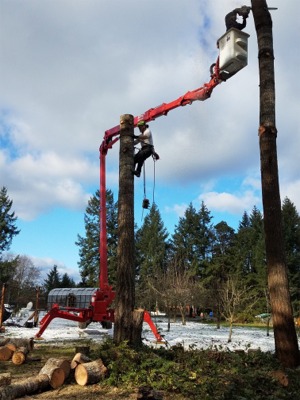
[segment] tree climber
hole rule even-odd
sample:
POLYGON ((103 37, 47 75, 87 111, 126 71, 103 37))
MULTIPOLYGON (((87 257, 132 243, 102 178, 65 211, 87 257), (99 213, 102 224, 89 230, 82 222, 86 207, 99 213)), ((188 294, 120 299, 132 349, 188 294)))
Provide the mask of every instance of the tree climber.
POLYGON ((138 177, 140 177, 141 171, 144 161, 152 155, 156 160, 160 159, 157 153, 155 153, 153 143, 152 134, 148 124, 146 124, 144 120, 140 120, 137 125, 140 131, 140 135, 134 135, 134 145, 140 143, 141 147, 139 151, 135 154, 134 159, 135 169, 134 174, 138 177), (137 163, 137 168, 136 166, 137 163))

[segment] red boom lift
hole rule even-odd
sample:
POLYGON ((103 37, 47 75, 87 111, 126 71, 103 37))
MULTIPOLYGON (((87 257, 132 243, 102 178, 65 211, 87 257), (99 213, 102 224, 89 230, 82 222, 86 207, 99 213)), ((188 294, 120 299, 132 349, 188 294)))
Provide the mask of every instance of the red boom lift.
MULTIPOLYGON (((118 125, 106 131, 101 145, 99 150, 100 152, 100 244, 99 248, 100 256, 99 288, 92 294, 89 307, 81 308, 57 304, 53 304, 52 307, 40 321, 40 329, 35 336, 39 338, 54 318, 61 318, 78 322, 83 324, 87 324, 91 322, 101 322, 104 327, 110 327, 114 319, 114 310, 110 308, 115 297, 115 293, 109 284, 108 279, 107 256, 106 206, 106 156, 109 149, 119 140, 120 126, 118 125)), ((176 100, 169 103, 164 103, 157 107, 149 109, 141 116, 134 118, 134 126, 136 127, 139 120, 142 119, 147 122, 168 114, 168 112, 176 108, 190 104, 197 100, 203 101, 209 98, 213 90, 222 80, 219 73, 218 60, 212 68, 211 80, 198 89, 188 92, 176 100)), ((153 333, 158 341, 163 341, 162 337, 159 333, 148 312, 144 311, 144 320, 150 327, 153 333)))
MULTIPOLYGON (((100 257, 99 288, 86 288, 89 292, 88 301, 79 307, 74 300, 74 295, 71 291, 78 291, 81 289, 61 289, 68 292, 68 301, 63 304, 61 297, 57 296, 58 302, 52 302, 52 307, 40 322, 41 327, 35 337, 39 338, 54 318, 62 318, 75 321, 86 325, 91 322, 100 322, 104 328, 110 328, 114 320, 114 311, 111 307, 113 301, 115 297, 115 292, 108 282, 107 251, 106 210, 106 156, 109 149, 119 140, 120 126, 118 125, 104 132, 104 137, 99 149, 100 153, 100 243, 99 247, 100 257)), ((154 108, 149 109, 143 114, 134 118, 134 126, 136 127, 139 120, 142 119, 146 122, 152 121, 159 117, 167 115, 169 111, 179 107, 191 104, 196 100, 203 101, 209 98, 214 88, 222 82, 229 78, 245 66, 247 65, 247 39, 249 35, 233 28, 228 31, 218 40, 219 56, 215 64, 212 65, 210 70, 211 76, 210 81, 198 89, 188 92, 179 98, 169 103, 164 103, 154 108)), ((144 316, 144 321, 148 323, 155 336, 158 341, 163 341, 162 337, 151 319, 149 312, 145 311, 144 316)))

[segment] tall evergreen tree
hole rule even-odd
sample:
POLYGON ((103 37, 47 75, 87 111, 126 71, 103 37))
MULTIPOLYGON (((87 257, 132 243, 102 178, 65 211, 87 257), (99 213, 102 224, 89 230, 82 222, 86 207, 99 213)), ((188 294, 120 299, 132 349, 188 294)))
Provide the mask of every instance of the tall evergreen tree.
POLYGON ((6 187, 2 187, 0 191, 0 258, 3 251, 9 250, 14 236, 18 235, 21 232, 17 228, 15 224, 17 220, 15 213, 11 210, 13 203, 9 198, 6 187))
POLYGON ((148 306, 148 304, 143 303, 145 299, 145 293, 148 289, 147 280, 148 282, 149 277, 156 279, 164 271, 167 263, 168 241, 167 242, 168 233, 164 225, 159 211, 155 203, 151 207, 149 214, 145 217, 143 225, 138 231, 136 237, 136 250, 137 272, 137 291, 136 296, 138 305, 148 306))
POLYGON ((234 252, 235 234, 234 229, 229 226, 226 222, 222 221, 214 226, 214 240, 212 248, 212 258, 205 271, 205 275, 204 284, 208 291, 208 302, 206 306, 213 308, 216 314, 218 322, 218 327, 220 327, 220 319, 223 311, 222 308, 222 289, 225 283, 229 278, 230 275, 234 275, 236 271, 234 256, 234 252))
MULTIPOLYGON (((92 287, 97 287, 99 284, 99 277, 100 259, 99 248, 100 232, 99 215, 100 193, 98 189, 93 197, 91 197, 88 203, 84 217, 85 229, 85 237, 78 235, 78 239, 75 244, 79 246, 79 253, 80 261, 78 263, 83 286, 92 287)), ((110 283, 114 283, 115 279, 117 242, 117 205, 114 201, 112 190, 106 190, 107 224, 107 231, 108 271, 110 283)))
POLYGON ((212 252, 213 234, 213 226, 211 222, 212 216, 203 201, 198 213, 191 202, 185 212, 184 216, 180 218, 171 239, 173 256, 176 261, 176 265, 183 269, 188 270, 193 272, 195 276, 201 276, 205 273, 205 269, 209 260, 211 259, 212 252))
POLYGON ((55 265, 54 265, 47 275, 46 279, 44 280, 44 284, 45 290, 47 294, 53 289, 61 287, 61 277, 58 271, 58 267, 55 265))
POLYGON ((286 197, 283 202, 282 207, 283 229, 284 240, 286 260, 288 269, 290 290, 294 313, 300 314, 300 217, 294 204, 286 197))

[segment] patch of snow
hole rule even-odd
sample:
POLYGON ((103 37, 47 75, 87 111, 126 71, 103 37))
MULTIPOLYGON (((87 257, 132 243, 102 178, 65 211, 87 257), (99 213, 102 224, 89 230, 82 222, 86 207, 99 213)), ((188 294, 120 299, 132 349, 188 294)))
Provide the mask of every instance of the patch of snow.
MULTIPOLYGON (((161 335, 165 338, 169 346, 181 344, 185 349, 194 348, 202 349, 213 348, 220 350, 229 350, 240 349, 244 350, 253 349, 259 349, 265 352, 269 351, 273 353, 275 349, 274 336, 272 329, 268 337, 266 328, 258 329, 259 328, 233 327, 232 343, 228 343, 229 328, 225 327, 217 329, 216 325, 199 322, 189 321, 184 326, 179 322, 171 323, 170 332, 167 331, 167 322, 165 318, 160 318, 155 322, 161 335)), ((85 329, 79 329, 77 322, 56 318, 49 325, 42 335, 42 342, 56 343, 68 341, 89 340, 96 342, 102 342, 107 336, 112 337, 113 333, 113 329, 103 329, 100 323, 92 323, 85 329)), ((21 321, 19 318, 17 326, 11 326, 7 324, 4 335, 14 337, 29 338, 34 337, 39 330, 39 327, 27 328, 23 326, 26 320, 21 321)), ((154 336, 148 325, 144 323, 143 330, 144 343, 152 346, 156 346, 154 336)), ((12 322, 8 320, 6 323, 12 322)))

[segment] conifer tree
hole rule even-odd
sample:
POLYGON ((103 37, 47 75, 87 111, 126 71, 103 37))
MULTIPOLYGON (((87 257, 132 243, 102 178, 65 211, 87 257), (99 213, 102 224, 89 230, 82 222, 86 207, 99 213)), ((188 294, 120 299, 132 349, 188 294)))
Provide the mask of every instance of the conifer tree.
POLYGON ((180 217, 179 222, 175 229, 174 233, 171 240, 172 246, 172 256, 179 268, 185 269, 193 272, 195 276, 201 276, 205 274, 205 269, 209 260, 211 259, 211 255, 213 239, 213 226, 211 222, 212 218, 209 211, 203 201, 198 213, 194 206, 190 203, 183 217, 180 217))
POLYGON ((168 251, 168 233, 164 225, 158 208, 154 202, 151 208, 149 214, 145 217, 143 225, 138 231, 136 237, 137 238, 136 245, 137 277, 137 291, 136 296, 138 305, 148 306, 149 305, 144 303, 145 299, 145 293, 150 291, 147 282, 149 278, 157 279, 165 269, 166 267, 168 251))
POLYGON ((294 204, 286 197, 283 202, 282 207, 283 229, 284 240, 286 261, 288 269, 290 290, 291 296, 291 300, 293 305, 294 313, 298 315, 300 311, 300 217, 294 204))
MULTIPOLYGON (((81 285, 89 287, 97 287, 99 284, 98 280, 99 274, 100 257, 99 250, 100 231, 99 216, 100 193, 98 189, 93 197, 91 197, 88 203, 84 217, 85 229, 85 236, 83 237, 79 235, 76 243, 79 247, 79 254, 80 260, 78 263, 82 280, 81 285)), ((110 283, 114 283, 116 266, 117 232, 117 205, 114 201, 112 190, 106 190, 107 222, 107 233, 108 267, 108 271, 110 283)))
POLYGON ((18 235, 21 231, 17 229, 16 224, 17 218, 14 212, 10 210, 12 209, 13 201, 9 199, 6 187, 2 187, 0 191, 0 257, 3 252, 9 250, 14 236, 18 235))

